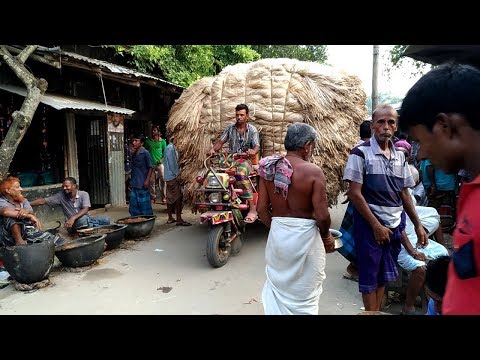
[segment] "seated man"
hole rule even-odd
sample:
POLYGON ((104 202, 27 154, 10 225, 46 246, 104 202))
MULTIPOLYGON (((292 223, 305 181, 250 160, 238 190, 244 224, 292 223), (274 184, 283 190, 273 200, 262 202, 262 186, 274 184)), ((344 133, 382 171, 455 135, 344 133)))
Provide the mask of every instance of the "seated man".
POLYGON ((431 261, 427 264, 425 280, 426 293, 430 298, 428 303, 428 307, 426 315, 441 315, 442 313, 441 307, 446 288, 448 269, 450 261, 450 256, 442 256, 431 261))
MULTIPOLYGON (((236 115, 236 123, 228 125, 218 141, 208 152, 212 155, 219 151, 225 142, 229 140, 229 153, 246 153, 249 155, 256 156, 259 150, 260 146, 258 130, 253 125, 248 124, 249 116, 249 107, 245 104, 240 104, 235 107, 236 115)), ((235 162, 236 176, 236 188, 244 189, 240 197, 247 200, 249 204, 249 211, 244 221, 247 223, 252 223, 256 221, 258 217, 255 201, 254 202, 252 188, 250 183, 249 176, 252 171, 252 165, 249 160, 239 159, 235 162)))
MULTIPOLYGON (((425 281, 426 263, 427 259, 435 259, 442 256, 450 255, 444 245, 444 239, 442 229, 440 225, 440 217, 436 209, 431 207, 418 206, 412 189, 409 190, 415 209, 428 236, 434 236, 436 241, 429 239, 428 243, 424 248, 417 246, 417 238, 413 224, 407 216, 405 235, 409 241, 404 244, 408 245, 402 247, 398 257, 398 264, 407 271, 411 272, 407 287, 405 303, 402 310, 402 314, 409 315, 420 315, 415 309, 415 301, 417 296, 424 285, 425 281)), ((411 172, 415 182, 419 182, 419 173, 413 165, 409 165, 411 168, 411 172)))
POLYGON ((78 190, 76 179, 72 177, 66 177, 63 182, 63 191, 49 197, 36 199, 29 203, 33 206, 47 204, 51 206, 56 205, 61 205, 65 218, 65 227, 69 233, 73 233, 80 229, 96 227, 110 224, 110 219, 106 216, 89 216, 88 211, 91 206, 89 194, 86 191, 78 190))
POLYGON ((15 246, 24 245, 30 242, 36 242, 48 240, 52 240, 56 246, 65 243, 65 239, 47 232, 41 231, 41 224, 37 217, 33 214, 33 210, 29 202, 21 194, 22 190, 19 179, 15 177, 8 177, 0 183, 0 246, 15 246))
MULTIPOLYGON (((418 180, 416 180, 416 184, 412 189, 416 201, 416 205, 421 206, 428 206, 428 200, 426 192, 423 184, 419 176, 417 176, 418 180)), ((400 140, 395 143, 396 149, 401 151, 404 153, 405 157, 407 163, 410 163, 411 157, 411 151, 412 147, 404 140, 400 140)), ((418 173, 417 168, 411 163, 410 170, 414 169, 418 173)))

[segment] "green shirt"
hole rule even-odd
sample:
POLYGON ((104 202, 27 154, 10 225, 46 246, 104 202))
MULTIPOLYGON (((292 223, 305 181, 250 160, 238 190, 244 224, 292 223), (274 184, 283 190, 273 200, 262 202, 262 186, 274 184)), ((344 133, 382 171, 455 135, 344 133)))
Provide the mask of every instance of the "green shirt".
POLYGON ((155 166, 162 162, 163 158, 163 154, 166 147, 166 140, 164 139, 160 139, 162 140, 155 141, 147 137, 145 140, 145 147, 149 152, 151 157, 152 163, 155 166))

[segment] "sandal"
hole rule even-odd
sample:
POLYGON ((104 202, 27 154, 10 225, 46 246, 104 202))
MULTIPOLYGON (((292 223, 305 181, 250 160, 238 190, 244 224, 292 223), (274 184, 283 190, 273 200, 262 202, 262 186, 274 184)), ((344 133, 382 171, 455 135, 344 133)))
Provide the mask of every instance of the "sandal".
POLYGON ((176 223, 176 226, 192 226, 192 224, 186 221, 182 221, 184 222, 176 223))
POLYGON ((253 215, 249 213, 249 215, 248 213, 244 220, 245 223, 254 223, 258 218, 258 214, 255 214, 253 215))
POLYGON ((172 220, 167 220, 166 224, 171 224, 177 221, 174 219, 170 219, 172 220))

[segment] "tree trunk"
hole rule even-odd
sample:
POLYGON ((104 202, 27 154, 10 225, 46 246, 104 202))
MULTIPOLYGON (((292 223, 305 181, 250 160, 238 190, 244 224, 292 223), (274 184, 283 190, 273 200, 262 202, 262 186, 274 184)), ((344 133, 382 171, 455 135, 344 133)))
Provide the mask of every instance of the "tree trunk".
POLYGON ((0 56, 5 62, 25 85, 27 89, 27 94, 23 103, 20 109, 12 114, 12 123, 0 148, 0 180, 5 178, 8 174, 10 165, 19 144, 23 138, 30 124, 41 99, 47 88, 48 84, 46 80, 42 78, 38 79, 24 66, 24 62, 36 49, 38 45, 29 45, 16 56, 12 56, 10 52, 4 46, 0 46, 0 56))

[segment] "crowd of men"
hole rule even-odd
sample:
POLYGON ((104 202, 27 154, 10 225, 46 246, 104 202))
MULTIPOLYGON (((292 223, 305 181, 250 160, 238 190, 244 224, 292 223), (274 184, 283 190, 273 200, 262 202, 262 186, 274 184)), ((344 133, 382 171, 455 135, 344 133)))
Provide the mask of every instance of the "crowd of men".
MULTIPOLYGON (((423 76, 408 92, 402 103, 400 114, 391 106, 383 104, 374 109, 370 123, 371 137, 364 134, 349 155, 343 178, 349 184, 347 195, 350 203, 347 209, 348 220, 341 223, 350 245, 345 252, 350 263, 347 269, 358 282, 365 310, 379 313, 387 284, 399 275, 399 266, 411 272, 402 315, 418 315, 414 303, 420 288, 425 286, 431 299, 428 314, 480 314, 480 216, 477 208, 480 198, 480 192, 477 188, 480 170, 480 122, 477 118, 477 93, 480 88, 480 71, 472 66, 448 63, 438 67, 423 76), (453 246, 450 250, 445 247, 443 231, 453 231, 453 246), (463 180, 457 202, 458 184, 456 176, 461 170, 463 180), (414 155, 407 135, 414 139, 416 149, 414 155), (400 138, 393 138, 400 127, 406 134, 400 138)), ((265 314, 317 314, 325 273, 326 253, 332 251, 329 229, 330 219, 325 203, 325 181, 322 171, 308 161, 315 144, 315 131, 305 124, 299 123, 288 127, 285 143, 286 155, 273 155, 260 160, 261 178, 258 209, 261 219, 270 229, 266 250, 266 280, 262 295, 265 314)))
MULTIPOLYGON (((350 263, 347 269, 349 277, 357 281, 366 311, 380 311, 387 284, 397 278, 400 268, 411 273, 402 315, 417 315, 415 300, 421 288, 425 286, 431 300, 427 314, 480 314, 480 213, 477 208, 480 201, 479 179, 480 165, 480 122, 477 118, 477 94, 480 88, 480 71, 472 66, 448 63, 437 67, 426 74, 407 92, 399 113, 392 106, 383 104, 374 109, 371 121, 361 124, 360 139, 350 152, 343 176, 348 185, 347 197, 349 204, 341 227, 345 246, 340 251, 350 263), (447 249, 443 233, 453 231, 453 247, 447 249), (462 182, 460 189, 457 175, 460 171, 462 182)), ((260 177, 258 204, 254 199, 246 180, 252 170, 251 161, 239 161, 236 165, 236 180, 250 206, 245 222, 261 221, 270 229, 265 252, 266 279, 262 292, 262 301, 265 314, 317 314, 325 274, 326 254, 335 252, 335 242, 330 231, 331 221, 326 198, 326 179, 321 168, 311 162, 317 141, 316 129, 305 123, 294 123, 288 127, 284 141, 286 154, 276 154, 261 158, 258 169, 260 177)), ((150 139, 136 133, 130 138, 131 166, 129 211, 132 216, 153 214, 152 203, 156 201, 156 185, 159 189, 160 203, 168 205, 168 222, 184 226, 191 225, 180 217, 183 204, 182 185, 174 134, 169 134, 169 144, 162 138, 158 127, 154 126, 150 139)), ((89 194, 78 189, 74 178, 64 178, 62 192, 44 199, 36 199, 29 203, 21 194, 21 185, 18 178, 10 177, 0 183, 0 239, 3 246, 19 245, 52 237, 39 230, 39 222, 33 213, 32 206, 45 204, 62 206, 65 216, 65 228, 70 232, 86 226, 100 226, 110 222, 109 218, 89 216, 89 194)), ((208 153, 215 154, 228 141, 229 152, 245 152, 254 157, 260 149, 258 130, 249 123, 249 110, 245 103, 236 106, 235 123, 228 126, 208 153)), ((51 240, 59 244, 65 241, 57 236, 51 240)))

